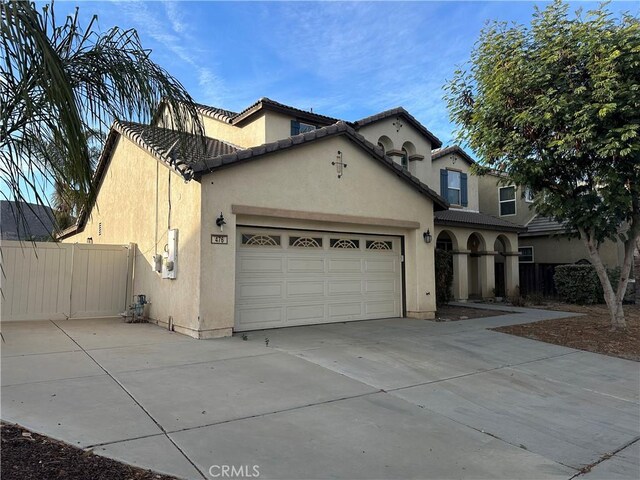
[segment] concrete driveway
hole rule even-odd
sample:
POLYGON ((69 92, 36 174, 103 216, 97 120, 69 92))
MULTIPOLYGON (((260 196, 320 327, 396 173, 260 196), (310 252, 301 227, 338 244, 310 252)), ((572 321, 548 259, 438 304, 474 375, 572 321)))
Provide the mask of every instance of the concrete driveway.
POLYGON ((200 342, 147 324, 123 324, 118 319, 2 324, 1 418, 121 461, 186 478, 221 478, 224 471, 270 478, 448 478, 591 479, 640 478, 640 438, 639 364, 493 332, 486 328, 564 315, 557 312, 516 309, 518 314, 448 323, 395 319, 292 328, 249 333, 246 341, 239 337, 200 342), (596 463, 586 476, 579 469, 596 463))

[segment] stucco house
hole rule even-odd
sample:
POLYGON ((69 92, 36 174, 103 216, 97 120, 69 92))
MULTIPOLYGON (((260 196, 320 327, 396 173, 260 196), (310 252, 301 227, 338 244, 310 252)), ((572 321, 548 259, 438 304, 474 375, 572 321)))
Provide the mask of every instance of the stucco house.
MULTIPOLYGON (((539 216, 533 209, 533 194, 529 189, 503 182, 501 176, 495 173, 491 173, 479 178, 480 211, 491 215, 526 227, 526 231, 519 232, 519 268, 520 276, 519 283, 522 293, 539 293, 545 295, 552 295, 556 294, 553 278, 556 266, 564 264, 579 263, 590 263, 589 255, 583 241, 567 233, 564 225, 551 218, 539 216)), ((624 246, 622 241, 615 242, 607 240, 600 247, 600 253, 604 264, 609 268, 622 265, 624 257, 624 246)))
POLYGON ((435 310, 434 249, 448 238, 456 259, 456 298, 465 299, 471 294, 493 296, 495 285, 496 245, 499 241, 504 254, 506 289, 517 284, 517 226, 478 212, 477 179, 465 177, 469 162, 458 148, 449 154, 432 155, 442 145, 438 138, 401 107, 351 123, 284 105, 264 97, 239 113, 198 104, 204 125, 206 142, 170 129, 171 111, 162 105, 153 125, 114 122, 96 170, 97 204, 89 211, 81 212, 77 224, 61 234, 63 242, 135 243, 133 294, 146 294, 151 303, 150 316, 156 323, 198 338, 225 336, 235 331, 391 317, 433 318, 435 310), (449 180, 460 174, 460 184, 450 181, 442 191, 443 170, 450 172, 449 180))

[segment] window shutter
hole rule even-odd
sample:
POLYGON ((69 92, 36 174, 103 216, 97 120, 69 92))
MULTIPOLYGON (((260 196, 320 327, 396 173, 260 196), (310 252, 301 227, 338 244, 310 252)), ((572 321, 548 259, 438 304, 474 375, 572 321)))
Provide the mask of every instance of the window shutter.
POLYGON ((461 186, 461 203, 464 207, 468 206, 468 198, 467 183, 468 185, 467 179, 467 175, 466 173, 462 173, 460 174, 461 186))
POLYGON ((448 172, 446 169, 442 169, 441 168, 440 173, 441 195, 444 199, 448 201, 448 172))
POLYGON ((292 136, 297 135, 300 133, 300 124, 299 122, 295 120, 291 120, 291 134, 292 136))

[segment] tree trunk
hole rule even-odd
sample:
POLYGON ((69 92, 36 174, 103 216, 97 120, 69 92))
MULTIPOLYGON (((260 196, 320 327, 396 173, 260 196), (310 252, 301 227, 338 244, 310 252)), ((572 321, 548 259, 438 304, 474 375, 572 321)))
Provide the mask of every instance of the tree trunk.
MULTIPOLYGON (((586 231, 580 229, 580 234, 585 244, 602 286, 605 301, 608 308, 611 320, 611 326, 612 330, 622 330, 626 329, 626 323, 622 303, 629 275, 629 269, 627 265, 627 248, 625 248, 625 259, 621 271, 617 292, 614 291, 608 276, 606 268, 602 262, 596 240, 591 237, 586 231), (624 290, 621 289, 624 282, 624 290)), ((628 241, 634 241, 630 239, 625 242, 625 247, 628 241)))

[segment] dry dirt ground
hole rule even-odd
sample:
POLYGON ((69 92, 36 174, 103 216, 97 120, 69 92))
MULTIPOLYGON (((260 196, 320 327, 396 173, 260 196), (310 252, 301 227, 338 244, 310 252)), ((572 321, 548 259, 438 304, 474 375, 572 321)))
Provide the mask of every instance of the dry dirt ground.
POLYGON ((511 312, 493 310, 479 309, 468 307, 463 307, 447 305, 438 306, 434 321, 438 322, 455 321, 494 316, 505 315, 509 314, 511 312))
POLYGON ((627 323, 627 331, 611 331, 609 314, 605 305, 598 305, 586 306, 562 304, 551 304, 541 307, 535 307, 586 314, 584 316, 542 321, 533 323, 500 327, 493 330, 506 333, 581 350, 623 358, 631 360, 640 361, 640 305, 625 305, 624 309, 627 323))
POLYGON ((102 457, 75 447, 29 431, 18 426, 2 423, 1 428, 1 464, 2 480, 144 480, 177 480, 173 477, 167 476, 127 465, 108 458, 102 457))

